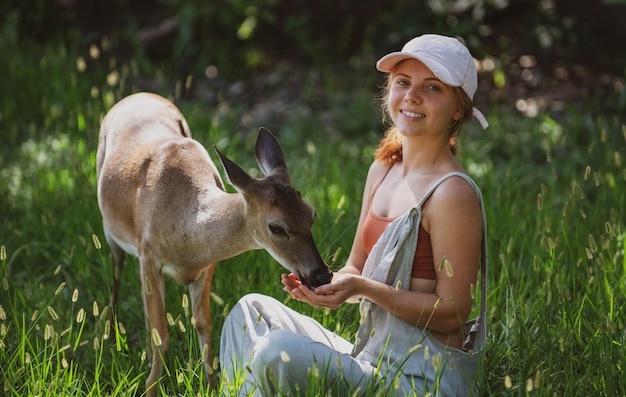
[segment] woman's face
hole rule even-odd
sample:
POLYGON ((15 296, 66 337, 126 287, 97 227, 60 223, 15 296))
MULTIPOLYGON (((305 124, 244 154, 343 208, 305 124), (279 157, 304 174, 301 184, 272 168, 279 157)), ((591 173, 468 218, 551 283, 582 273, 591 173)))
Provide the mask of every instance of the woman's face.
POLYGON ((421 61, 410 59, 401 62, 392 74, 387 102, 387 106, 390 118, 401 134, 407 137, 441 134, 442 138, 448 140, 450 127, 453 121, 459 119, 462 113, 453 94, 453 88, 440 81, 421 61))

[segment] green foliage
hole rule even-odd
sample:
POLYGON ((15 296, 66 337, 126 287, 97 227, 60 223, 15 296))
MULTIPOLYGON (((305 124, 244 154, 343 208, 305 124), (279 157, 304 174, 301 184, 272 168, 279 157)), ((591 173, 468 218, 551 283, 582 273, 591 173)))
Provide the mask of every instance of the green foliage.
POLYGON ((396 0, 391 3, 364 1, 359 2, 320 0, 313 2, 306 0, 261 0, 253 2, 238 0, 150 0, 122 1, 94 0, 87 2, 68 0, 59 1, 34 0, 26 2, 10 1, 0 6, 0 25, 13 25, 22 41, 42 43, 54 40, 85 47, 107 41, 111 52, 118 58, 133 59, 144 67, 154 64, 167 67, 174 72, 198 74, 210 65, 218 68, 220 75, 230 78, 247 76, 251 71, 272 67, 276 60, 297 59, 303 63, 320 68, 330 64, 345 64, 375 49, 377 53, 397 48, 408 39, 428 31, 465 37, 477 55, 502 52, 511 57, 536 50, 551 63, 556 52, 573 60, 588 57, 622 73, 623 66, 609 55, 619 51, 619 37, 625 38, 621 22, 625 14, 619 3, 603 0, 528 0, 512 2, 487 0, 467 1, 428 1, 396 0), (590 36, 613 36, 614 40, 603 40, 601 44, 590 42, 590 36), (571 51, 581 46, 585 46, 585 51, 571 51), (507 36, 500 35, 499 30, 507 31, 507 36))

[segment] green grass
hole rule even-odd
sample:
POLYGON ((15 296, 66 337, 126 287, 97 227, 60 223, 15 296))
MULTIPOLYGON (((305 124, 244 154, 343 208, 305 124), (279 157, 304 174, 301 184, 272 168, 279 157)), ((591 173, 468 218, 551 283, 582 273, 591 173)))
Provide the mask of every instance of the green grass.
MULTIPOLYGON (((2 34, 0 61, 7 77, 0 89, 0 118, 3 140, 0 151, 0 396, 53 395, 140 396, 149 369, 144 350, 147 343, 136 260, 131 260, 124 273, 120 312, 123 332, 116 341, 105 334, 112 269, 103 236, 95 191, 95 153, 100 118, 115 101, 138 88, 138 66, 101 59, 89 60, 86 72, 77 70, 78 55, 62 46, 22 48, 8 28, 2 34), (119 76, 114 85, 110 76, 119 76)), ((626 288, 626 131, 624 118, 570 109, 560 121, 544 115, 531 119, 510 110, 493 108, 488 114, 492 126, 484 132, 473 123, 463 134, 460 157, 483 191, 487 207, 490 258, 488 306, 489 336, 481 395, 600 396, 626 395, 626 288)), ((305 78, 305 95, 318 104, 311 114, 295 111, 287 118, 265 126, 275 130, 285 151, 293 183, 319 212, 314 231, 322 255, 336 269, 346 260, 352 241, 364 180, 380 130, 374 101, 376 72, 358 78, 364 85, 328 72, 322 94, 305 78)), ((269 294, 314 317, 349 339, 357 329, 356 306, 346 304, 337 311, 320 311, 286 298, 279 281, 280 267, 265 251, 254 251, 220 263, 213 283, 213 351, 218 351, 221 323, 239 297, 251 291, 269 294)), ((179 94, 187 79, 169 81, 162 72, 152 71, 160 92, 178 100, 196 138, 208 148, 214 143, 246 168, 255 169, 252 146, 258 126, 249 120, 249 107, 224 100, 211 107, 200 101, 183 101, 179 94)), ((166 310, 170 316, 171 349, 166 356, 166 372, 159 386, 169 395, 217 395, 229 392, 226 386, 218 383, 218 391, 210 390, 202 375, 196 338, 185 297, 186 289, 168 280, 166 310)))

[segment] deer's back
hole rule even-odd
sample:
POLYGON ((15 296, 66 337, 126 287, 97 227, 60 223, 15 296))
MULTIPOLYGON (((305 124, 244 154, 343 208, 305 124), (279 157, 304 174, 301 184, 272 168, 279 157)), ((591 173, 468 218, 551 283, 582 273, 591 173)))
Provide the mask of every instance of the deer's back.
POLYGON ((133 246, 139 251, 139 245, 163 226, 155 228, 157 216, 160 224, 167 224, 169 233, 177 229, 182 234, 190 221, 189 217, 200 207, 203 199, 209 194, 220 194, 224 189, 219 173, 204 147, 191 138, 191 134, 183 116, 173 104, 155 95, 142 93, 133 95, 121 101, 111 109, 102 122, 98 152, 98 198, 105 228, 114 239, 124 246, 133 246))

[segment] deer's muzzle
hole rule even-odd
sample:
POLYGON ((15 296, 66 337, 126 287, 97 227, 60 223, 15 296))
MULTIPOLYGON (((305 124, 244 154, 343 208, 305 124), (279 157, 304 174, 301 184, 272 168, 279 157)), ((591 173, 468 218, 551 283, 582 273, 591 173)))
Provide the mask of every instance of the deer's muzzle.
POLYGON ((314 275, 314 280, 312 284, 314 284, 311 286, 315 287, 326 284, 330 282, 333 276, 333 272, 328 269, 324 269, 317 271, 314 275))

